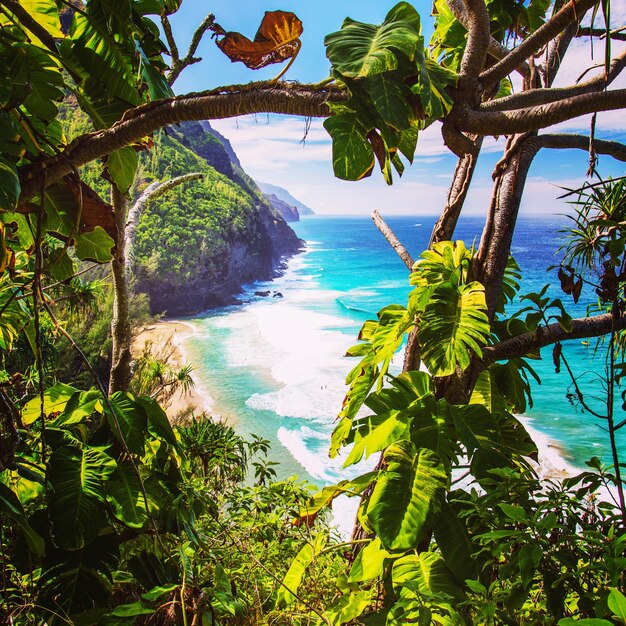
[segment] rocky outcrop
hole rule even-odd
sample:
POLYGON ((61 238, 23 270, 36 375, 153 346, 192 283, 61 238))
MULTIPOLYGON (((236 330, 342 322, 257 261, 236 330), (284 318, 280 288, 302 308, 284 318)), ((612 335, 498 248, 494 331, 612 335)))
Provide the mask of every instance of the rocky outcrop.
POLYGON ((296 207, 285 202, 273 194, 264 194, 266 198, 273 208, 280 213, 280 214, 286 222, 295 222, 299 221, 299 213, 296 207))
POLYGON ((300 216, 306 216, 315 214, 313 210, 298 200, 285 189, 279 186, 261 182, 257 182, 258 186, 266 196, 273 195, 283 202, 296 208, 300 216))

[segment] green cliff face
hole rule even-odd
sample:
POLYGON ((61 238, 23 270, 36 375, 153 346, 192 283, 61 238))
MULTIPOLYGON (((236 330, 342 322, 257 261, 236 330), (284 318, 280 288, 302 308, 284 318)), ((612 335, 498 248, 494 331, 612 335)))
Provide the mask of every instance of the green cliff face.
MULTIPOLYGON (((212 133, 208 123, 189 122, 162 131, 153 138, 154 144, 151 149, 140 154, 140 165, 135 182, 130 191, 130 206, 152 181, 163 181, 192 172, 202 172, 203 179, 190 182, 175 188, 147 206, 139 221, 134 252, 135 291, 149 294, 152 312, 176 315, 191 314, 232 302, 243 284, 272 277, 284 258, 297 252, 303 244, 241 168, 229 145, 227 150, 221 140, 212 133)), ((76 108, 69 104, 64 112, 66 131, 70 137, 88 129, 87 122, 76 108)), ((104 198, 108 200, 108 187, 95 166, 88 166, 82 170, 83 179, 104 198)))
POLYGON ((152 311, 173 314, 189 314, 231 302, 244 283, 270 278, 279 266, 282 258, 299 250, 302 243, 269 204, 253 181, 229 157, 221 142, 199 123, 190 122, 169 129, 156 138, 154 148, 145 156, 141 176, 144 186, 153 178, 165 180, 191 172, 203 172, 204 179, 177 187, 149 206, 140 220, 135 247, 137 290, 147 292, 150 296, 152 311))

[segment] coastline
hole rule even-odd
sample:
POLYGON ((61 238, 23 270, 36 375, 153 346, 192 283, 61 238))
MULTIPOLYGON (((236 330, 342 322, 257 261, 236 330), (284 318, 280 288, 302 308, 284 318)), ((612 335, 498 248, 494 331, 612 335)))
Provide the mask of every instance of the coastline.
MULTIPOLYGON (((195 326, 190 322, 174 319, 164 319, 155 321, 141 328, 137 334, 133 337, 131 349, 134 357, 139 356, 147 344, 151 343, 155 353, 164 355, 169 364, 177 370, 186 365, 194 366, 184 346, 185 340, 198 332, 195 326)), ((219 419, 231 423, 232 419, 223 419, 213 397, 199 379, 192 369, 191 376, 194 382, 194 386, 186 392, 182 390, 178 391, 170 400, 165 410, 170 420, 174 419, 181 411, 192 408, 196 414, 204 411, 211 415, 217 414, 219 419)))
MULTIPOLYGON (((132 345, 133 355, 138 356, 148 342, 152 342, 154 349, 158 352, 165 352, 168 360, 176 369, 188 364, 194 367, 194 363, 185 347, 185 341, 199 332, 193 323, 176 319, 165 319, 156 321, 140 329, 139 333, 134 337, 132 345)), ((567 459, 567 454, 562 444, 543 433, 536 427, 534 418, 526 416, 517 416, 521 421, 538 448, 538 462, 531 462, 541 479, 552 480, 561 480, 575 475, 585 470, 567 459)), ((221 411, 210 391, 199 377, 192 371, 194 387, 186 393, 180 391, 175 394, 165 412, 171 420, 182 410, 192 406, 197 413, 204 411, 232 424, 232 416, 222 417, 227 414, 221 411)))

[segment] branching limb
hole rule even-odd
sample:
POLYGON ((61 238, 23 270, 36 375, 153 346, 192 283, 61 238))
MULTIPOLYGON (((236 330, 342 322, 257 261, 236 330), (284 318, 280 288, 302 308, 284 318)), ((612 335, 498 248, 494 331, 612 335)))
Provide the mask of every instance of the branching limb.
MULTIPOLYGON (((452 13, 455 17, 465 28, 469 30, 468 26, 469 20, 465 6, 461 0, 447 0, 447 3, 452 13)), ((501 60, 509 54, 510 50, 494 38, 490 36, 487 50, 489 55, 498 60, 501 60)), ((530 73, 530 69, 527 63, 523 62, 516 70, 525 78, 529 77, 530 73)))
POLYGON ((396 235, 380 215, 377 209, 373 211, 371 216, 376 226, 398 255, 410 271, 413 269, 414 261, 407 249, 401 244, 396 235))
MULTIPOLYGON (((576 36, 579 37, 596 37, 602 39, 606 39, 606 30, 601 28, 584 27, 580 29, 576 36)), ((621 26, 621 27, 611 30, 609 34, 610 38, 617 41, 626 41, 626 26, 621 26)))
POLYGON ((440 217, 434 225, 430 241, 429 248, 439 241, 450 240, 453 235, 457 222, 469 189, 478 158, 478 153, 483 141, 483 137, 475 137, 476 152, 467 153, 460 157, 457 163, 445 206, 440 217))
POLYGON ((517 109, 542 105, 566 100, 580 95, 600 92, 612 83, 626 67, 626 50, 612 60, 607 76, 603 71, 591 79, 581 84, 558 88, 551 88, 535 89, 521 92, 495 100, 484 102, 480 107, 480 111, 513 111, 517 109))
MULTIPOLYGON (((580 149, 585 151, 589 151, 589 144, 590 140, 588 136, 571 134, 547 134, 538 136, 537 140, 541 148, 558 149, 580 149)), ((614 141, 594 139, 594 151, 599 154, 603 154, 611 156, 619 161, 626 162, 626 144, 614 141)))
POLYGON ((126 266, 126 272, 131 273, 133 264, 133 252, 138 222, 146 206, 151 202, 157 199, 170 190, 183 183, 203 178, 203 173, 191 173, 176 177, 165 182, 156 181, 150 184, 136 201, 128 213, 126 220, 124 231, 126 266))
POLYGON ((576 22, 581 19, 585 12, 596 4, 598 0, 570 0, 555 16, 530 35, 498 63, 481 74, 480 79, 486 86, 496 83, 517 69, 521 63, 527 60, 550 42, 570 24, 576 22))
POLYGON ((468 32, 467 41, 460 67, 460 87, 466 101, 470 98, 480 102, 480 95, 477 79, 484 67, 490 39, 490 18, 484 0, 462 0, 465 8, 467 20, 466 25, 468 32))
MULTIPOLYGON (((181 59, 174 39, 171 35, 171 27, 169 28, 170 36, 164 25, 164 30, 172 55, 172 68, 167 75, 168 82, 171 86, 185 68, 202 60, 201 58, 195 56, 199 45, 203 37, 215 20, 214 14, 209 13, 194 32, 186 55, 181 59)), ((167 16, 163 16, 161 21, 165 20, 169 27, 169 21, 167 16)))
POLYGON ((621 109, 626 106, 626 88, 598 93, 587 93, 570 98, 542 105, 519 109, 512 111, 473 111, 468 108, 458 110, 455 121, 458 130, 469 133, 489 135, 509 135, 537 130, 590 113, 621 109))
POLYGON ((617 330, 626 329, 626 317, 615 318, 612 314, 608 313, 592 317, 572 319, 572 331, 568 333, 559 323, 555 323, 537 328, 534 332, 521 335, 505 340, 495 345, 484 348, 481 366, 484 369, 493 362, 520 357, 560 341, 602 336, 611 333, 613 321, 617 330))
POLYGON ((21 194, 19 204, 23 204, 39 192, 43 173, 47 173, 47 184, 51 184, 85 164, 95 160, 125 146, 132 145, 161 127, 180 122, 210 119, 220 119, 254 113, 266 112, 298 115, 306 117, 327 117, 330 112, 326 103, 344 101, 348 95, 331 84, 319 90, 310 86, 283 82, 275 85, 260 83, 249 85, 225 87, 215 90, 152 102, 132 110, 127 117, 108 129, 86 134, 76 139, 59 155, 47 158, 20 169, 21 194))

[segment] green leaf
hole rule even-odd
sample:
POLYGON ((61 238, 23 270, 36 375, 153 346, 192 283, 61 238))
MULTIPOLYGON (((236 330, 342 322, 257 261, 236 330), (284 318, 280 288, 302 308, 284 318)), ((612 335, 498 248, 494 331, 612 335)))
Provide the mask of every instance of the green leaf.
POLYGON ((58 39, 65 36, 60 28, 59 13, 58 9, 54 0, 20 0, 20 5, 35 19, 39 26, 45 29, 51 37, 58 39))
POLYGON ((378 536, 360 550, 351 567, 348 579, 349 582, 363 582, 382 576, 385 560, 394 557, 386 550, 382 546, 380 538, 378 536))
POLYGON ((42 537, 33 530, 26 518, 21 504, 16 495, 9 487, 0 482, 0 511, 8 516, 19 526, 24 537, 31 552, 38 556, 44 555, 44 541, 42 537))
POLYGON ((115 517, 130 528, 141 529, 146 525, 148 518, 140 480, 136 469, 130 461, 125 461, 118 464, 114 472, 106 482, 107 501, 111 506, 115 517))
POLYGON ((107 160, 107 170, 112 180, 122 194, 126 194, 129 190, 134 180, 138 164, 138 153, 131 147, 124 147, 110 154, 107 160))
POLYGON ((336 177, 345 180, 359 180, 370 175, 373 169, 375 162, 374 152, 367 138, 367 133, 355 113, 344 113, 328 117, 323 124, 333 141, 333 169, 336 177))
POLYGON ((469 284, 457 286, 447 283, 440 284, 435 288, 420 320, 418 337, 422 348, 422 357, 428 369, 433 376, 445 376, 453 374, 458 366, 462 371, 469 366, 472 354, 482 355, 481 346, 485 344, 489 336, 490 328, 488 321, 483 286, 476 281, 469 284))
POLYGON ((443 594, 452 598, 462 599, 463 595, 459 586, 455 581, 443 558, 438 554, 430 552, 422 552, 418 555, 411 554, 398 559, 394 565, 392 574, 394 589, 402 596, 404 587, 414 588, 420 593, 428 597, 434 597, 443 594))
POLYGON ((610 590, 607 600, 609 609, 613 612, 614 616, 618 618, 620 622, 626 624, 626 598, 623 593, 616 588, 610 590))
POLYGON ((12 211, 16 208, 21 189, 20 183, 15 166, 8 162, 4 158, 0 157, 0 210, 5 211, 12 211))
POLYGON ((103 483, 113 472, 116 466, 115 461, 103 449, 65 445, 56 449, 50 457, 48 467, 48 479, 51 487, 50 502, 50 516, 52 524, 52 535, 55 545, 73 550, 81 548, 96 537, 106 522, 105 496, 103 483))
POLYGON ((312 562, 314 557, 321 551, 328 541, 328 536, 323 533, 319 533, 315 538, 313 542, 307 542, 300 550, 292 562, 283 580, 283 584, 278 588, 276 603, 278 607, 285 607, 289 606, 295 602, 298 589, 306 570, 312 562))
POLYGON ((94 230, 78 235, 76 239, 75 251, 77 256, 80 260, 89 260, 102 263, 111 261, 112 257, 111 251, 115 245, 114 241, 101 226, 96 226, 94 230))
POLYGON ((178 450, 179 444, 177 440, 168 418, 165 412, 155 399, 144 396, 140 396, 133 399, 143 408, 147 417, 148 430, 151 434, 160 438, 167 442, 167 443, 178 450))
POLYGON ((411 121, 413 117, 413 112, 409 105, 408 100, 410 93, 403 83, 392 79, 384 74, 379 74, 369 77, 364 82, 364 86, 370 95, 374 106, 385 122, 397 130, 408 130, 411 126, 411 121))
MULTIPOLYGON (((70 399, 78 390, 71 386, 64 383, 57 383, 44 391, 44 414, 47 416, 53 413, 62 412, 70 399)), ((26 425, 30 425, 40 417, 41 411, 40 399, 37 397, 29 401, 22 410, 22 422, 26 425)))
POLYGON ((599 618, 589 618, 577 619, 570 617, 559 619, 558 626, 613 626, 613 623, 607 620, 599 618))
POLYGON ((367 517, 373 528, 381 539, 383 546, 389 550, 408 550, 414 548, 430 528, 434 517, 438 511, 442 495, 447 485, 448 477, 437 454, 427 448, 417 452, 415 446, 410 441, 401 441, 389 447, 383 456, 388 466, 380 475, 367 506, 367 517))
POLYGON ((132 395, 126 392, 117 391, 110 396, 110 402, 114 410, 117 421, 117 425, 107 409, 107 416, 111 429, 120 442, 125 444, 130 452, 140 456, 143 454, 145 446, 145 437, 148 425, 146 413, 144 409, 135 399, 132 395))
POLYGON ((328 606, 325 612, 325 617, 328 619, 331 626, 340 626, 343 624, 352 623, 354 619, 361 615, 366 608, 372 603, 372 597, 374 593, 374 589, 370 589, 357 592, 348 593, 339 597, 328 606))
POLYGON ((476 562, 473 557, 474 550, 468 534, 467 529, 455 511, 445 499, 441 505, 441 511, 434 526, 434 535, 446 564, 457 580, 462 584, 465 580, 478 578, 479 572, 476 562))
POLYGON ((327 35, 324 41, 327 50, 326 54, 334 69, 347 77, 359 77, 372 76, 398 68, 397 53, 403 53, 410 61, 414 59, 417 51, 423 48, 419 13, 407 2, 400 2, 389 11, 382 25, 378 26, 359 22, 346 18, 340 31, 327 35))
POLYGON ((165 99, 175 96, 163 73, 157 70, 146 55, 140 45, 136 41, 136 47, 139 54, 141 74, 144 81, 147 85, 151 100, 165 99))
POLYGON ((135 602, 122 605, 119 605, 112 611, 108 614, 116 617, 132 617, 142 615, 151 615, 156 611, 139 600, 135 602))

